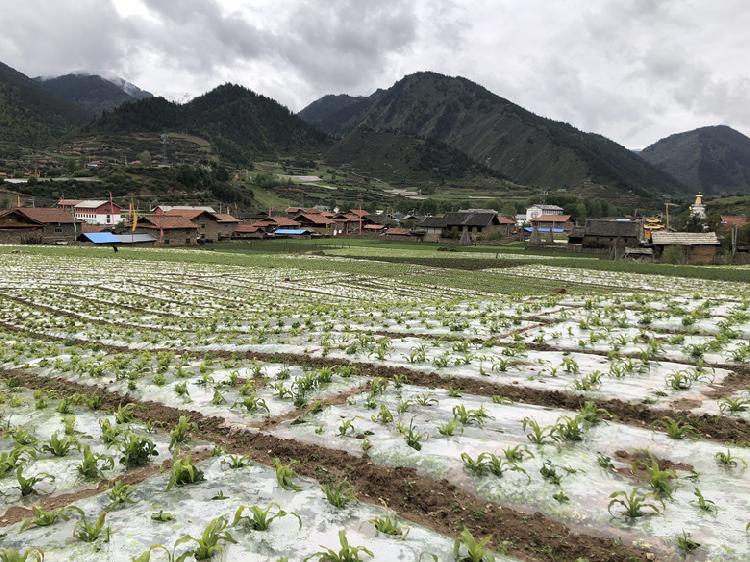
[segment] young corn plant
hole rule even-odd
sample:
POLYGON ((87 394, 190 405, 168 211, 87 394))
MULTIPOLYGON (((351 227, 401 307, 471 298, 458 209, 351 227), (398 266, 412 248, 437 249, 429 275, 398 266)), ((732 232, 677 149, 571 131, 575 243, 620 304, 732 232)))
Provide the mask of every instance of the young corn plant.
POLYGON ((668 437, 678 440, 697 437, 699 436, 699 434, 695 427, 686 422, 682 422, 670 416, 666 416, 654 422, 653 427, 664 431, 668 437))
POLYGON ((110 502, 105 509, 107 511, 111 511, 123 505, 131 505, 137 503, 138 500, 133 499, 132 496, 135 490, 133 486, 129 485, 122 481, 117 481, 113 487, 107 492, 107 496, 110 502))
MULTIPOLYGON (((189 552, 197 561, 209 560, 224 550, 224 543, 231 543, 235 544, 237 542, 227 530, 229 524, 226 516, 220 516, 209 522, 200 537, 194 537, 190 535, 185 535, 175 541, 175 546, 191 542, 195 542, 197 546, 189 552)), ((179 557, 176 562, 181 560, 179 557)))
POLYGON ((744 467, 748 466, 746 461, 732 454, 728 448, 726 452, 720 451, 715 454, 714 457, 718 464, 726 468, 737 468, 740 464, 744 467))
POLYGON ((427 436, 415 430, 414 425, 414 420, 412 417, 407 433, 406 431, 405 440, 407 445, 415 450, 420 451, 422 447, 421 441, 427 436))
POLYGON ((102 511, 94 521, 89 521, 83 514, 77 522, 74 528, 73 536, 80 541, 89 543, 94 542, 100 538, 104 538, 106 542, 111 534, 111 527, 104 527, 107 511, 102 511))
POLYGON ((526 435, 527 439, 531 442, 537 445, 541 445, 552 442, 554 435, 554 426, 542 426, 534 419, 528 416, 522 419, 522 425, 524 432, 528 429, 530 430, 526 435))
POLYGON ((23 475, 23 467, 20 466, 16 468, 15 476, 16 474, 16 481, 20 490, 22 497, 25 497, 37 493, 35 487, 38 484, 44 481, 54 482, 56 477, 46 472, 42 472, 28 477, 28 478, 23 475))
POLYGON ((386 514, 385 516, 372 519, 370 521, 375 528, 377 532, 394 537, 407 538, 410 528, 401 524, 397 516, 394 512, 393 514, 386 514))
POLYGON ((690 533, 683 530, 682 534, 678 535, 675 540, 676 544, 678 548, 683 554, 684 557, 692 553, 699 548, 701 544, 692 539, 690 533))
POLYGON ((127 404, 118 406, 114 413, 115 419, 117 424, 124 424, 132 422, 135 419, 134 412, 137 406, 133 403, 129 403, 127 404))
POLYGON ((24 464, 36 458, 36 451, 33 447, 16 445, 9 451, 0 451, 0 478, 8 474, 9 474, 19 466, 24 464))
POLYGON ((339 531, 339 541, 341 548, 337 551, 320 544, 323 549, 303 559, 303 562, 316 559, 319 562, 364 562, 362 556, 366 555, 370 557, 374 557, 374 553, 370 550, 361 546, 354 546, 350 545, 344 530, 339 531))
POLYGON ((466 562, 495 562, 496 558, 488 548, 487 546, 491 540, 491 536, 485 537, 478 541, 467 529, 464 529, 458 539, 454 541, 453 553, 455 561, 466 562))
POLYGON ((296 513, 283 511, 278 504, 271 502, 264 510, 257 506, 250 506, 242 505, 237 508, 231 526, 243 528, 256 531, 267 531, 270 527, 274 520, 279 519, 288 515, 294 516, 298 521, 300 530, 302 526, 302 522, 300 516, 296 513), (247 515, 242 515, 246 511, 250 513, 247 515), (272 508, 277 511, 271 513, 272 508))
POLYGON ((352 486, 347 480, 322 484, 321 488, 330 504, 339 509, 343 509, 348 504, 355 499, 354 490, 352 486))
POLYGON ((68 521, 73 514, 84 515, 80 508, 73 506, 64 507, 50 510, 46 510, 41 506, 32 506, 32 516, 24 520, 20 530, 22 532, 32 527, 45 527, 50 526, 61 520, 68 521))
POLYGON ((94 453, 88 444, 82 447, 82 462, 75 466, 80 476, 87 480, 97 480, 103 477, 103 470, 114 468, 114 461, 112 457, 104 454, 94 453))
POLYGON ((287 490, 297 491, 301 491, 303 488, 295 483, 296 474, 292 467, 295 463, 295 460, 288 464, 284 464, 277 458, 273 458, 273 464, 277 482, 280 487, 287 490))
POLYGON ((170 437, 169 450, 172 451, 177 447, 185 443, 189 440, 191 431, 194 427, 195 424, 191 423, 188 416, 182 415, 179 418, 177 423, 170 433, 170 437))
POLYGON ((231 469, 238 469, 242 468, 250 463, 250 458, 244 455, 239 455, 231 454, 221 460, 221 467, 225 466, 231 469))
POLYGON ((158 451, 154 442, 145 437, 130 433, 124 440, 119 443, 119 450, 122 455, 119 462, 129 468, 146 465, 150 460, 150 456, 158 456, 158 451))
POLYGON ((180 458, 173 458, 170 478, 164 491, 170 491, 173 487, 197 483, 205 480, 204 472, 194 465, 190 454, 187 454, 180 458))
POLYGON ((458 420, 454 417, 444 424, 438 427, 438 432, 442 435, 446 437, 450 437, 454 435, 457 428, 463 433, 463 426, 459 426, 458 420))
POLYGON ((697 500, 692 500, 690 503, 701 511, 706 513, 715 514, 719 511, 714 501, 705 498, 699 488, 695 487, 693 493, 697 500))
POLYGON ((77 445, 77 439, 67 436, 59 437, 57 433, 53 433, 48 442, 42 445, 41 451, 49 453, 56 457, 63 457, 67 456, 73 446, 77 445))
POLYGON ((618 506, 622 507, 623 511, 622 515, 630 519, 635 519, 647 515, 645 510, 649 510, 654 514, 660 513, 659 507, 655 504, 648 501, 649 495, 641 493, 639 489, 634 488, 628 493, 622 490, 613 492, 609 497, 608 512, 614 517, 618 516, 612 512, 613 507, 618 506))
POLYGON ((24 551, 20 551, 10 548, 0 548, 0 562, 44 562, 44 554, 42 550, 34 547, 30 547, 24 551))

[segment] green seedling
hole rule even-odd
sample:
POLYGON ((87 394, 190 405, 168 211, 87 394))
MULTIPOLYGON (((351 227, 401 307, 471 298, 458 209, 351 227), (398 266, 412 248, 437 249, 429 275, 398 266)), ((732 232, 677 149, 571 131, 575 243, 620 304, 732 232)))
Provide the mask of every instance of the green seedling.
POLYGON ((204 473, 192 463, 192 459, 189 453, 180 458, 173 458, 171 473, 168 483, 165 489, 167 492, 176 486, 180 486, 197 483, 205 480, 204 473))
POLYGON ((303 559, 303 562, 315 559, 319 562, 363 562, 362 555, 366 555, 370 557, 374 557, 373 552, 365 547, 357 546, 351 546, 347 538, 344 529, 339 532, 339 540, 341 548, 337 551, 321 545, 324 550, 315 553, 303 559))
POLYGON ((281 488, 294 491, 300 491, 303 489, 294 482, 296 474, 292 467, 295 463, 295 460, 288 464, 284 464, 277 458, 273 458, 273 464, 275 471, 277 483, 281 488))
POLYGON ((231 526, 234 527, 241 527, 256 531, 267 531, 274 520, 290 515, 295 517, 298 521, 300 530, 302 526, 302 522, 300 516, 296 513, 283 511, 278 504, 271 502, 264 510, 256 506, 247 506, 243 505, 239 506, 235 513, 231 526), (243 515, 244 511, 249 511, 249 515, 243 515), (277 509, 275 513, 270 513, 273 508, 277 509))

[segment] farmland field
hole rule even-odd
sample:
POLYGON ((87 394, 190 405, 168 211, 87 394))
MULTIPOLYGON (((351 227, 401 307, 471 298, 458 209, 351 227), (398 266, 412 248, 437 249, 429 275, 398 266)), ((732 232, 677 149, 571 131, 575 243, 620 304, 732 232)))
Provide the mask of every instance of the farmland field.
POLYGON ((291 251, 180 250, 1 247, 0 260, 0 552, 43 550, 45 561, 245 560, 518 561, 750 560, 750 479, 750 287, 745 269, 626 267, 594 259, 486 249, 461 252, 367 244, 291 251))

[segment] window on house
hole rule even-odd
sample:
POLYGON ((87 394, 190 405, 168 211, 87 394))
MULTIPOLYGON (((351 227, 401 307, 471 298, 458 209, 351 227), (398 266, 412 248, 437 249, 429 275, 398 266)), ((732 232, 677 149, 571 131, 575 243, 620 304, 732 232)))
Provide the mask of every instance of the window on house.
POLYGON ((189 244, 187 245, 191 244, 191 239, 189 238, 186 239, 186 244, 189 244))
POLYGON ((170 240, 169 239, 165 239, 164 242, 165 245, 169 245, 170 244, 170 240))
POLYGON ((63 230, 62 227, 58 226, 56 226, 54 230, 55 233, 62 233, 63 230))

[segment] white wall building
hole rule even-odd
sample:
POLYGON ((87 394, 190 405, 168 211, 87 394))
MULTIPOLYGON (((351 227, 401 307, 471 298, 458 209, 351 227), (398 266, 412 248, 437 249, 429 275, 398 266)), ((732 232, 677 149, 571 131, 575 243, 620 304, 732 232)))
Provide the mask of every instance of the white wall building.
POLYGON ((560 207, 555 205, 537 204, 531 206, 527 208, 526 213, 526 222, 530 222, 532 219, 536 218, 541 215, 562 215, 564 210, 560 207))
POLYGON ((107 200, 82 200, 73 207, 75 218, 90 224, 105 225, 115 225, 120 223, 124 220, 121 215, 122 210, 120 206, 107 200))

